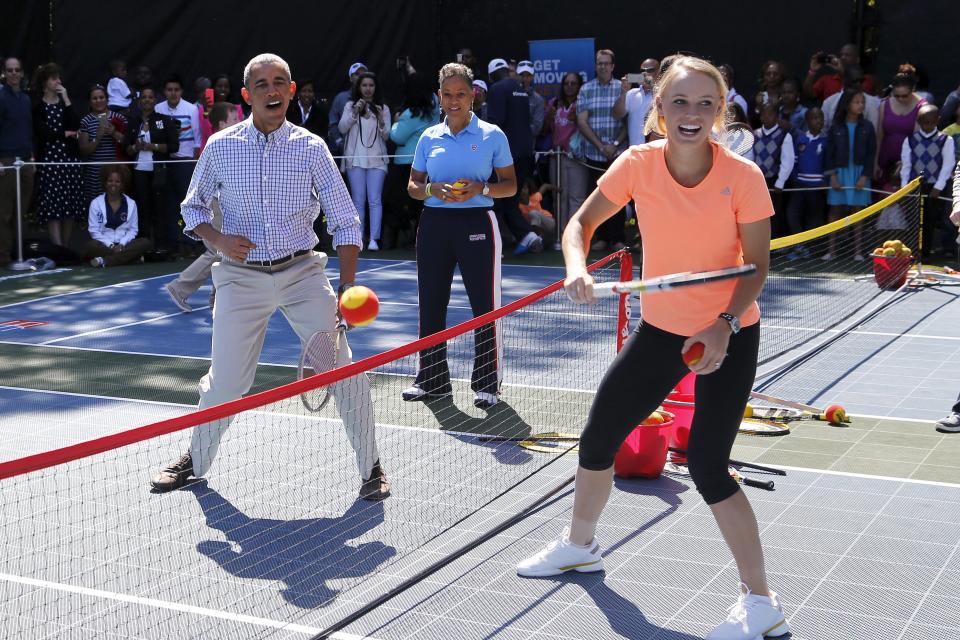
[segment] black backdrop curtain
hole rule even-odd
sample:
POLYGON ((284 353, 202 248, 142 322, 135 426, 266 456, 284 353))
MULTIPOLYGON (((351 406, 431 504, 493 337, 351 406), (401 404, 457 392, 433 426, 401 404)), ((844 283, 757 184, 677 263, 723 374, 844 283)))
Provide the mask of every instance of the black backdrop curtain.
MULTIPOLYGON (((379 73, 386 95, 396 101, 400 83, 396 68, 396 56, 409 55, 416 68, 432 74, 462 46, 472 47, 483 66, 492 57, 525 58, 529 39, 595 37, 597 45, 617 52, 617 74, 637 71, 641 59, 684 49, 735 65, 738 89, 749 96, 755 88, 762 63, 769 58, 785 61, 792 76, 805 74, 810 54, 818 49, 836 51, 845 42, 854 40, 857 1, 816 0, 762 5, 752 0, 694 1, 682 5, 650 2, 559 0, 550 3, 525 0, 485 0, 481 2, 438 0, 368 0, 364 2, 292 0, 226 3, 167 0, 96 3, 67 0, 18 0, 4 2, 4 16, 0 23, 0 53, 22 55, 27 69, 52 59, 65 67, 65 82, 78 102, 84 102, 88 85, 107 80, 107 62, 113 58, 124 58, 131 68, 142 63, 152 67, 157 85, 173 71, 185 77, 187 98, 192 99, 192 81, 196 76, 229 73, 238 90, 243 65, 253 54, 270 50, 289 60, 295 78, 314 78, 320 95, 328 97, 347 86, 347 66, 358 59, 379 73)), ((887 83, 898 62, 910 61, 928 71, 932 90, 940 99, 960 81, 949 45, 956 40, 953 1, 878 0, 874 5, 879 19, 877 60, 872 71, 887 83)))

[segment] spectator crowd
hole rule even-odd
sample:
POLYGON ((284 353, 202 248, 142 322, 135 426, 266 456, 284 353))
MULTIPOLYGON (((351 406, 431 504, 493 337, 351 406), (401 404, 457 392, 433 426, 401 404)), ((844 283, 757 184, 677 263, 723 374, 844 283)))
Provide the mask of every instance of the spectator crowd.
MULTIPOLYGON (((22 210, 47 233, 47 249, 101 266, 131 262, 144 256, 199 255, 205 248, 183 235, 180 211, 196 160, 215 130, 249 115, 229 74, 197 78, 189 85, 176 73, 156 81, 150 68, 140 64, 129 74, 126 62, 116 59, 105 66, 106 82, 86 88, 87 113, 78 113, 59 65, 42 63, 29 75, 24 60, 11 55, 3 59, 0 98, 0 265, 16 257, 13 232, 17 208, 16 159, 36 161, 19 171, 22 210), (87 228, 91 242, 70 244, 77 227, 87 228)), ((740 93, 732 65, 719 65, 729 88, 729 120, 754 127, 756 143, 745 154, 761 168, 774 199, 773 236, 800 232, 841 217, 920 177, 929 203, 923 241, 925 254, 954 252, 956 232, 947 215, 960 138, 960 87, 941 100, 920 88, 917 69, 909 63, 873 74, 864 72, 856 45, 846 44, 835 54, 816 52, 801 75, 792 75, 784 63, 772 59, 760 66, 752 92, 740 93)), ((564 73, 557 95, 544 97, 535 85, 535 67, 530 61, 495 58, 483 66, 466 47, 455 58, 473 71, 473 112, 501 129, 508 139, 519 187, 515 197, 497 200, 495 210, 506 242, 517 256, 554 244, 559 227, 582 203, 599 176, 626 147, 652 141, 644 126, 653 103, 653 87, 672 57, 619 61, 609 48, 595 52, 595 76, 587 82, 577 70, 564 73)), ((385 101, 379 76, 360 61, 344 69, 350 85, 329 100, 321 99, 315 81, 300 77, 286 119, 323 138, 338 160, 363 224, 367 251, 413 246, 421 207, 405 191, 417 143, 424 130, 442 119, 434 73, 418 71, 407 58, 399 58, 397 72, 402 80, 402 98, 393 105, 385 101)), ((597 230, 593 250, 639 248, 629 205, 597 230)), ((321 219, 315 226, 323 246, 325 233, 321 219)))

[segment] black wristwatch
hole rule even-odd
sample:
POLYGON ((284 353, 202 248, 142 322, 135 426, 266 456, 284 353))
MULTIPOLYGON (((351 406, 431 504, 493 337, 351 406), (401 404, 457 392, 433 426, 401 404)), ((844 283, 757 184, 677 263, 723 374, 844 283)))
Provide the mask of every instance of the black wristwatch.
POLYGON ((338 300, 346 290, 356 285, 351 282, 347 282, 339 285, 337 292, 338 300))
POLYGON ((731 314, 727 313, 721 313, 717 316, 725 321, 729 324, 732 334, 736 334, 740 331, 741 327, 739 318, 731 314))

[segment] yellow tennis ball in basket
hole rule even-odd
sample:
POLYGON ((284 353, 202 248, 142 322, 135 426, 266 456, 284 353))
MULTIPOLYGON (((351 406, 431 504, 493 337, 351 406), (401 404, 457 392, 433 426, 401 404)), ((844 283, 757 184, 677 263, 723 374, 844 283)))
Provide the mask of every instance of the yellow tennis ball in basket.
POLYGON ((905 257, 909 257, 912 255, 912 251, 909 247, 905 246, 903 246, 900 250, 900 256, 905 257))
POLYGON ((883 255, 886 257, 894 257, 898 254, 896 249, 892 247, 887 248, 883 250, 883 255))
POLYGON ((344 320, 352 326, 365 326, 370 324, 376 319, 379 309, 379 300, 375 293, 366 286, 353 286, 345 291, 340 298, 340 311, 344 320))

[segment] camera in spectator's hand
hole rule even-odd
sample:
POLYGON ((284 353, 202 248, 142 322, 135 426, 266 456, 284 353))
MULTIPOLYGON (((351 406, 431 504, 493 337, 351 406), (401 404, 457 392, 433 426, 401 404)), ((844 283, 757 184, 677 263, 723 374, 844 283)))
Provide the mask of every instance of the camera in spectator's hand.
POLYGON ((822 52, 818 54, 816 59, 819 64, 824 65, 829 65, 831 61, 831 54, 823 53, 822 52))

